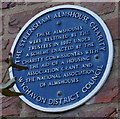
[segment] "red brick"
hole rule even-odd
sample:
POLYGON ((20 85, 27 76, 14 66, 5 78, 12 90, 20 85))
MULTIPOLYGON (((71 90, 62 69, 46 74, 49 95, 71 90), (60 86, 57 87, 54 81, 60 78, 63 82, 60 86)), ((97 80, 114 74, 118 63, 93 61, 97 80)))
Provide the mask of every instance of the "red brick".
POLYGON ((3 116, 11 116, 14 115, 15 116, 19 115, 20 114, 20 109, 19 109, 20 108, 19 102, 20 100, 19 100, 19 97, 3 97, 1 100, 2 100, 1 102, 3 103, 0 103, 0 106, 2 107, 2 110, 0 111, 0 113, 2 113, 3 116), (18 105, 19 105, 19 106, 18 105), (2 112, 1 112, 2 111, 2 112))
POLYGON ((100 15, 107 14, 113 12, 114 12, 115 8, 115 3, 111 2, 98 2, 100 3, 96 2, 84 2, 80 4, 82 7, 85 7, 95 12, 100 15))
POLYGON ((112 78, 110 78, 112 79, 108 79, 104 85, 98 93, 87 103, 85 104, 89 104, 102 103, 114 102, 118 102, 119 100, 118 101, 119 97, 118 99, 119 92, 118 81, 118 79, 113 78, 115 79, 112 78))
MULTIPOLYGON (((2 79, 8 66, 8 64, 6 63, 2 63, 3 67, 2 65, 2 71, 0 75, 1 79, 0 82, 2 82, 2 79)), ((4 81, 5 84, 10 78, 9 79, 9 74, 8 72, 4 81)))
MULTIPOLYGON (((10 39, 9 42, 9 44, 8 44, 6 49, 2 52, 2 57, 0 57, 0 61, 4 60, 4 59, 8 58, 8 55, 10 51, 11 47, 13 43, 14 39, 10 39)), ((2 64, 1 68, 2 72, 0 73, 0 77, 3 77, 6 70, 8 66, 8 64, 4 62, 2 62, 2 64)), ((0 44, 1 48, 5 46, 7 44, 8 40, 2 40, 2 44, 0 44)), ((6 78, 9 79, 9 77, 6 78)), ((0 48, 0 50, 1 50, 1 49, 0 48)))
POLYGON ((42 112, 34 109, 24 103, 23 102, 22 109, 20 116, 22 117, 26 116, 29 117, 33 116, 32 117, 38 116, 39 117, 58 117, 58 116, 62 118, 64 117, 68 118, 66 117, 80 117, 78 118, 83 117, 91 117, 90 119, 94 119, 92 117, 96 117, 95 119, 99 119, 97 117, 116 117, 117 115, 117 106, 109 104, 104 104, 106 105, 102 104, 92 105, 87 106, 87 105, 82 106, 70 111, 65 112, 60 114, 61 113, 55 113, 57 114, 53 113, 54 114, 50 113, 52 114, 42 112))
POLYGON ((0 16, 0 35, 3 35, 3 18, 4 17, 0 16))
POLYGON ((38 112, 40 111, 36 110, 30 106, 26 105, 28 104, 23 103, 22 106, 21 115, 19 116, 23 117, 25 116, 29 117, 27 116, 32 117, 30 116, 34 117, 35 116, 37 112, 38 112))
MULTIPOLYGON (((29 20, 38 13, 45 9, 47 9, 47 7, 42 7, 44 8, 37 8, 33 10, 22 12, 11 15, 10 14, 9 25, 8 32, 11 34, 18 33, 21 28, 25 25, 26 22, 27 24, 28 20, 29 20)), ((65 4, 74 4, 72 3, 60 3, 60 4, 48 6, 51 7, 65 4)))
POLYGON ((8 58, 8 54, 10 53, 10 50, 14 41, 14 39, 9 39, 5 40, 2 40, 2 47, 3 47, 8 43, 7 47, 6 48, 2 53, 2 59, 4 59, 8 58))
POLYGON ((116 89, 113 89, 113 91, 109 91, 109 90, 106 92, 104 92, 100 91, 102 92, 98 94, 95 98, 95 103, 100 103, 113 102, 118 102, 118 88, 114 88, 116 89), (115 100, 115 98, 116 98, 116 99, 115 100))
POLYGON ((2 100, 2 107, 3 109, 9 106, 14 103, 19 101, 19 97, 3 97, 2 100))
POLYGON ((113 38, 114 39, 120 39, 120 35, 118 27, 119 28, 120 27, 118 23, 118 19, 120 22, 120 18, 112 18, 114 19, 110 19, 105 21, 110 31, 113 38))
POLYGON ((2 7, 2 3, 0 1, 0 10, 2 7))
POLYGON ((29 19, 30 21, 30 17, 31 18, 42 10, 44 9, 42 8, 36 8, 35 10, 27 11, 18 13, 11 15, 10 14, 9 27, 8 32, 11 34, 18 33, 20 29, 24 26, 24 24, 28 22, 29 19))
POLYGON ((18 112, 18 107, 11 105, 11 106, 6 108, 3 110, 2 111, 2 115, 5 116, 12 116, 12 115, 16 116, 20 114, 19 110, 18 112))
POLYGON ((40 1, 39 0, 34 2, 33 0, 29 0, 29 2, 27 2, 27 5, 30 5, 39 4, 40 1))
POLYGON ((119 76, 117 77, 119 77, 118 80, 118 85, 119 89, 118 94, 118 102, 120 102, 120 73, 118 71, 119 76))
POLYGON ((108 117, 106 118, 112 117, 116 117, 117 115, 116 108, 110 107, 108 107, 104 108, 106 107, 95 110, 93 112, 91 111, 87 111, 86 109, 86 114, 84 115, 85 114, 82 115, 81 113, 81 117, 108 117), (114 114, 114 115, 111 114, 115 113, 114 114))
POLYGON ((1 8, 5 9, 6 8, 8 7, 9 2, 2 2, 1 8))
POLYGON ((2 9, 6 9, 9 8, 17 6, 16 5, 16 3, 14 2, 2 2, 2 9))
POLYGON ((15 4, 20 5, 25 5, 27 3, 25 2, 18 2, 15 4))
POLYGON ((51 7, 62 5, 74 5, 74 2, 67 2, 61 3, 63 2, 60 3, 55 5, 51 5, 51 7))
POLYGON ((18 33, 18 32, 21 28, 18 26, 19 27, 15 26, 13 27, 9 27, 9 28, 8 32, 12 34, 17 33, 18 33))

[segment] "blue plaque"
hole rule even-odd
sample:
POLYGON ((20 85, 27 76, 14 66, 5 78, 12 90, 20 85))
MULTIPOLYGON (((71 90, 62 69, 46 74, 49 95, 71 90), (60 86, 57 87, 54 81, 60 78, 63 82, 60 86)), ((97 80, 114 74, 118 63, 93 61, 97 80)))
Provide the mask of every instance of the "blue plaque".
POLYGON ((21 99, 26 103, 36 109, 48 112, 60 112, 68 110, 76 107, 84 103, 97 93, 101 87, 102 87, 108 76, 112 65, 113 55, 113 48, 112 39, 109 31, 107 27, 101 18, 93 12, 85 8, 79 6, 69 5, 63 5, 47 9, 41 12, 28 21, 18 34, 13 44, 11 51, 15 63, 30 68, 27 70, 18 71, 11 67, 10 70, 10 77, 16 77, 17 79, 16 83, 14 87, 15 91, 20 92, 25 94, 25 96, 20 96, 21 99))

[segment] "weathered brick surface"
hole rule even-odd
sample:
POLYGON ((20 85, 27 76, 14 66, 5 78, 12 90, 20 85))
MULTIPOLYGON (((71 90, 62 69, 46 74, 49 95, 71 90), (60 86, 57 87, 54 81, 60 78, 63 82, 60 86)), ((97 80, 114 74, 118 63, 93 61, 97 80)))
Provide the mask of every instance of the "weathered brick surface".
POLYGON ((0 102, 3 102, 1 103, 0 104, 1 108, 2 106, 2 110, 0 110, 0 115, 6 116, 4 115, 10 116, 14 116, 12 115, 16 116, 20 114, 20 112, 18 111, 20 111, 18 107, 19 106, 20 107, 19 101, 20 101, 18 97, 3 97, 0 102))
POLYGON ((27 3, 25 2, 20 2, 22 1, 18 2, 17 1, 16 5, 25 5, 27 3))
MULTIPOLYGON (((8 58, 8 55, 9 53, 14 40, 15 39, 11 39, 7 40, 2 40, 2 43, 0 45, 0 49, 1 51, 2 47, 6 46, 7 42, 8 44, 5 50, 3 51, 2 52, 2 56, 0 58, 0 63, 3 59, 4 60, 8 58)), ((9 65, 5 62, 2 62, 2 66, 0 66, 0 72, 1 70, 0 77, 1 78, 3 77, 8 66, 9 65)), ((9 79, 9 75, 7 73, 8 77, 7 76, 6 80, 9 79)), ((0 80, 0 81, 1 82, 3 80, 0 80)))
POLYGON ((94 103, 103 103, 112 102, 116 102, 114 101, 118 102, 118 98, 117 100, 118 95, 118 91, 119 89, 117 84, 115 80, 117 79, 110 79, 112 80, 108 81, 107 82, 105 85, 98 94, 94 97, 95 99, 94 98, 94 103))
POLYGON ((114 46, 114 52, 113 65, 109 76, 106 81, 106 82, 101 89, 91 100, 86 103, 88 104, 101 103, 116 102, 120 101, 119 96, 119 88, 118 84, 119 80, 118 71, 118 66, 119 60, 118 62, 119 53, 118 48, 119 50, 119 45, 120 41, 118 40, 114 40, 113 44, 114 46))
POLYGON ((21 117, 28 117, 25 115, 29 115, 29 117, 35 117, 36 115, 39 111, 34 109, 26 104, 24 103, 23 102, 22 107, 20 114, 21 117))
POLYGON ((117 111, 117 105, 111 104, 103 104, 87 105, 81 106, 72 110, 66 112, 56 113, 47 113, 36 110, 36 111, 34 110, 30 107, 24 103, 22 107, 22 110, 20 116, 23 117, 36 117, 37 114, 37 117, 47 117, 56 118, 54 117, 58 118, 67 117, 65 118, 74 117, 74 118, 77 117, 75 118, 80 117, 78 118, 83 117, 92 117, 90 118, 96 117, 96 119, 99 117, 105 117, 107 118, 112 117, 116 117, 118 116, 117 111))
POLYGON ((70 4, 75 4, 71 2, 68 3, 61 3, 54 5, 52 5, 48 7, 47 6, 42 8, 36 8, 33 10, 22 12, 11 15, 10 16, 9 23, 9 27, 8 32, 11 34, 18 33, 18 31, 22 28, 25 23, 27 23, 27 21, 41 11, 50 7, 61 5, 70 4))
MULTIPOLYGON (((8 66, 8 64, 7 63, 3 63, 1 64, 4 66, 0 67, 2 72, 1 71, 0 77, 2 78, 3 77, 8 66)), ((7 73, 7 76, 4 82, 5 82, 9 79, 9 75, 7 73)), ((1 79, 0 82, 2 81, 1 79)))
POLYGON ((0 16, 0 37, 3 33, 3 18, 4 17, 0 16))
POLYGON ((10 14, 9 27, 8 32, 11 34, 18 33, 18 31, 22 28, 25 23, 27 23, 28 19, 29 21, 30 19, 31 18, 42 10, 44 9, 42 8, 36 8, 36 9, 29 11, 22 12, 11 15, 10 14))
POLYGON ((80 113, 80 117, 107 117, 105 118, 109 117, 107 118, 112 117, 116 117, 117 116, 116 113, 117 113, 116 108, 108 107, 104 108, 103 108, 96 110, 90 111, 90 110, 86 112, 82 113, 80 113))
POLYGON ((32 4, 36 4, 42 2, 51 2, 51 0, 36 0, 32 1, 34 0, 31 0, 27 1, 27 4, 31 5, 32 4))
POLYGON ((2 2, 2 9, 8 9, 9 8, 17 6, 16 5, 16 3, 14 2, 2 2))
POLYGON ((62 5, 74 5, 74 2, 65 2, 63 3, 61 2, 54 5, 51 5, 51 7, 62 5))
POLYGON ((113 12, 115 9, 115 3, 109 2, 111 3, 106 2, 108 3, 105 2, 101 3, 103 2, 96 3, 98 2, 92 3, 94 2, 84 2, 80 4, 80 6, 85 7, 91 10, 100 15, 107 14, 113 12))
MULTIPOLYGON (((31 0, 25 4, 30 5, 38 4, 40 1, 39 0, 36 2, 35 2, 32 0, 31 0)), ((42 1, 45 2, 49 0, 47 0, 42 1)))
POLYGON ((10 53, 10 50, 14 41, 14 39, 3 39, 2 42, 2 47, 5 47, 6 45, 7 44, 8 44, 5 50, 2 52, 2 59, 4 59, 8 58, 8 54, 10 53))
POLYGON ((119 27, 120 24, 117 22, 120 21, 120 18, 112 18, 114 19, 109 19, 105 21, 112 35, 113 39, 120 39, 120 34, 118 29, 120 26, 119 27))

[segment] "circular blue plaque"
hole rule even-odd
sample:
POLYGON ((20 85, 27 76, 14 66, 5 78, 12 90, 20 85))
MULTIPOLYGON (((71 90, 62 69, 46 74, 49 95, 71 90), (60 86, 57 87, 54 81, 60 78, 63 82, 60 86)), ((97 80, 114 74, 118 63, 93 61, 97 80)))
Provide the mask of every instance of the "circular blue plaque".
POLYGON ((97 93, 101 87, 102 87, 108 76, 112 65, 113 55, 113 48, 112 39, 109 31, 107 27, 101 18, 93 12, 85 8, 79 6, 69 5, 63 5, 47 9, 41 12, 28 21, 18 34, 13 44, 11 51, 15 63, 24 66, 26 66, 30 69, 26 70, 18 71, 12 67, 10 69, 10 78, 17 77, 16 83, 14 87, 15 91, 20 92, 25 94, 25 96, 20 96, 21 99, 29 105, 36 109, 43 111, 50 112, 60 112, 68 110, 76 107, 84 103, 97 93))

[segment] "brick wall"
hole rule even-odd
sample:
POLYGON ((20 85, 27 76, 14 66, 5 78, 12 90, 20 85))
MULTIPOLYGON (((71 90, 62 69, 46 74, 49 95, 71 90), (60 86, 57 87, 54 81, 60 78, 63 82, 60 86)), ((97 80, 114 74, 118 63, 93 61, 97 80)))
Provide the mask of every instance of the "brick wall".
MULTIPOLYGON (((120 80, 120 76, 118 76, 120 57, 119 59, 120 39, 120 34, 118 34, 118 20, 120 20, 120 17, 118 17, 118 7, 120 4, 116 3, 108 2, 101 3, 95 2, 97 3, 73 2, 64 3, 60 2, 61 3, 53 2, 47 2, 50 0, 46 0, 43 2, 16 2, 18 3, 12 2, 5 2, 0 5, 2 9, 2 14, 0 14, 0 45, 1 47, 5 45, 8 41, 9 39, 9 43, 7 49, 3 52, 2 57, 3 59, 7 57, 13 42, 18 33, 23 26, 28 20, 41 11, 47 8, 52 7, 58 5, 69 4, 82 6, 88 8, 98 14, 105 22, 110 30, 110 31, 112 35, 114 46, 114 60, 112 69, 107 81, 100 91, 93 97, 87 102, 83 105, 75 109, 62 113, 47 113, 36 110, 32 108, 27 105, 17 97, 5 97, 1 95, 0 96, 0 107, 2 107, 2 109, 0 109, 0 115, 7 116, 28 117, 58 117, 56 118, 63 117, 118 117, 118 103, 120 100, 119 88, 118 83, 119 85, 118 80, 120 80)), ((1 73, 0 76, 1 78, 8 64, 4 63, 0 63, 0 67, 2 71, 2 75, 1 73)))

